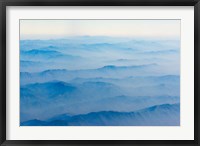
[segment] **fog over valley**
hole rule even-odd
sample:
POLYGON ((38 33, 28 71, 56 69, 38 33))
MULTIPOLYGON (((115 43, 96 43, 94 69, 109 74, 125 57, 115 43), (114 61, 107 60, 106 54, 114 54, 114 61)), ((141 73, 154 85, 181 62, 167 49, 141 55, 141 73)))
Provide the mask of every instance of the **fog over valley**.
POLYGON ((153 38, 151 39, 131 37, 99 36, 69 36, 62 39, 28 39, 20 40, 20 125, 23 126, 180 126, 180 39, 165 39, 153 38))

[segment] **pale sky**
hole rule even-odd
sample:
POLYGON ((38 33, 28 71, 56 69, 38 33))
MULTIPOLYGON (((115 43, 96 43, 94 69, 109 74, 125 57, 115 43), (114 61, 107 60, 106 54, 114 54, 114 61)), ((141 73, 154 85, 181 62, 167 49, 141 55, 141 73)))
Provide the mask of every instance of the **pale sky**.
POLYGON ((46 39, 63 38, 69 36, 101 36, 128 37, 161 38, 180 38, 180 26, 181 20, 20 20, 20 39, 46 39))

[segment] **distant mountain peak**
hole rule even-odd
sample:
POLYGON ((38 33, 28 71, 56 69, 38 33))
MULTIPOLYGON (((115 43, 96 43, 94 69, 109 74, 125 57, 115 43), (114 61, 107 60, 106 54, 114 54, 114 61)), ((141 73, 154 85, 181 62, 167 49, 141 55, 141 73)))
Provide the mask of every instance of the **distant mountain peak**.
POLYGON ((44 74, 56 72, 66 72, 68 70, 64 69, 49 69, 47 70, 44 71, 38 73, 43 74, 44 74))
POLYGON ((108 65, 101 68, 109 69, 113 69, 117 67, 113 65, 108 65))
POLYGON ((26 52, 29 53, 34 54, 45 53, 60 53, 60 52, 52 50, 43 50, 33 49, 26 52))
POLYGON ((57 48, 54 46, 50 45, 49 48, 57 48))
POLYGON ((66 86, 70 86, 72 85, 63 81, 57 81, 55 80, 53 81, 41 83, 37 83, 29 84, 30 85, 54 85, 55 86, 56 84, 57 87, 66 86))
POLYGON ((104 86, 113 86, 113 84, 105 82, 95 81, 97 82, 87 81, 89 82, 84 82, 83 85, 91 85, 104 86))
POLYGON ((129 66, 120 66, 110 65, 104 66, 101 68, 98 69, 118 69, 116 68, 122 69, 135 68, 146 67, 150 66, 154 66, 158 65, 155 63, 150 64, 139 65, 129 66))

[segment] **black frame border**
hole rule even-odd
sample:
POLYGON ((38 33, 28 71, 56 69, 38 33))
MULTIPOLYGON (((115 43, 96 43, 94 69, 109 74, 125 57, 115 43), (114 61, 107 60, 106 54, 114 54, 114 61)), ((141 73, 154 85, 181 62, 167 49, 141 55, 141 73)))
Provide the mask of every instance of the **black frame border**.
POLYGON ((126 145, 137 146, 152 146, 156 145, 165 146, 200 146, 200 135, 199 137, 200 128, 199 124, 200 118, 199 113, 200 115, 200 108, 197 106, 200 105, 199 94, 199 65, 200 59, 198 58, 200 55, 199 46, 200 48, 200 0, 0 0, 0 61, 0 142, 1 146, 35 146, 33 145, 42 146, 58 146, 71 145, 76 146, 85 145, 83 146, 102 145, 106 146, 109 145, 122 146, 126 145), (6 140, 6 7, 8 6, 194 6, 194 97, 195 95, 194 102, 194 140, 116 140, 56 140, 6 140))

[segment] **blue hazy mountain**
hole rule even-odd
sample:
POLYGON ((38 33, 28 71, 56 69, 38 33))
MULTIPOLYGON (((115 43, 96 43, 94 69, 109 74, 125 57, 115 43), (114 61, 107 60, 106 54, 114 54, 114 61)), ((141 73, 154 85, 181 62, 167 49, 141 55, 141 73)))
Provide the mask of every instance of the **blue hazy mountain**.
MULTIPOLYGON (((119 78, 105 78, 101 77, 93 78, 87 78, 98 74, 92 71, 88 71, 88 73, 85 71, 76 72, 64 70, 54 70, 53 72, 51 71, 43 72, 40 74, 35 74, 23 73, 21 76, 21 82, 23 86, 23 79, 24 81, 25 79, 26 83, 39 82, 46 82, 52 80, 66 80, 71 83, 74 84, 82 84, 85 82, 96 82, 96 83, 100 82, 104 82, 113 84, 119 87, 124 91, 125 91, 126 95, 139 96, 143 96, 148 95, 152 96, 159 95, 166 95, 179 96, 180 88, 180 77, 176 75, 156 76, 140 76, 123 78, 117 79, 119 78), (79 76, 83 77, 87 77, 85 78, 74 78, 79 76)), ((110 68, 104 68, 101 70, 105 69, 104 74, 102 74, 100 70, 99 75, 105 76, 109 74, 107 73, 113 72, 113 77, 115 73, 118 75, 120 74, 118 70, 114 72, 115 68, 113 70, 109 67, 110 68)), ((112 75, 110 75, 106 77, 110 77, 112 75)))
POLYGON ((27 98, 27 93, 31 94, 32 92, 35 95, 39 94, 40 98, 43 97, 53 98, 54 97, 61 94, 61 95, 66 93, 70 93, 76 90, 76 88, 70 84, 68 84, 64 82, 58 81, 60 82, 55 81, 55 82, 38 83, 30 84, 25 86, 21 86, 21 97, 26 96, 27 98), (27 91, 29 92, 26 92, 27 91))
MULTIPOLYGON (((54 81, 50 82, 29 84, 20 87, 20 107, 23 112, 24 110, 24 114, 29 114, 26 112, 32 111, 31 115, 32 114, 34 115, 35 114, 34 109, 35 108, 41 112, 36 115, 41 117, 47 117, 51 116, 57 112, 57 110, 61 109, 65 110, 66 108, 71 109, 73 109, 72 105, 76 105, 77 111, 75 111, 76 113, 81 112, 79 111, 77 106, 82 102, 91 101, 89 102, 94 102, 95 100, 102 99, 107 97, 111 97, 121 95, 122 93, 119 87, 110 83, 98 82, 86 82, 82 84, 72 84, 59 81, 54 81), (46 113, 45 116, 41 114, 46 113)), ((69 111, 72 112, 72 110, 69 111)))
POLYGON ((25 69, 22 64, 23 71, 28 72, 31 70, 31 72, 39 72, 50 69, 61 69, 74 70, 87 69, 98 68, 109 65, 109 64, 117 66, 129 66, 147 64, 151 64, 155 63, 161 66, 156 69, 157 73, 178 74, 180 70, 176 66, 180 64, 178 64, 180 59, 179 54, 179 48, 180 44, 179 40, 150 40, 131 38, 121 38, 97 36, 82 36, 78 37, 67 37, 66 39, 42 40, 20 40, 20 58, 24 60, 31 61, 44 61, 40 64, 46 63, 43 67, 39 67, 41 66, 25 69), (45 54, 48 52, 51 53, 44 58, 40 57, 39 53, 36 57, 33 52, 32 56, 25 53, 35 51, 40 51, 45 54), (123 58, 130 61, 121 61, 113 62, 113 60, 119 60, 123 58), (178 53, 167 53, 167 51, 176 52, 178 53), (170 71, 165 69, 171 66, 170 71), (53 55, 53 58, 48 56, 53 55), (65 58, 61 56, 66 55, 65 58), (143 53, 147 51, 147 54, 143 53), (158 53, 162 51, 164 53, 158 53), (148 54, 148 52, 151 53, 153 54, 148 54))
MULTIPOLYGON (((110 110, 119 111, 131 111, 141 109, 152 105, 156 105, 169 103, 171 104, 175 103, 179 103, 179 97, 178 90, 171 85, 165 86, 175 91, 175 93, 164 88, 158 85, 158 89, 154 86, 148 88, 144 87, 139 89, 137 88, 130 88, 128 91, 126 87, 121 86, 121 87, 115 84, 107 82, 94 81, 90 81, 78 83, 66 83, 62 81, 53 81, 51 82, 39 83, 29 84, 21 86, 20 91, 21 91, 20 98, 20 105, 22 110, 26 110, 25 113, 31 117, 27 112, 32 111, 33 117, 37 118, 42 118, 49 117, 56 114, 59 109, 73 113, 77 114, 80 113, 86 113, 92 111, 110 110), (33 111, 35 107, 39 112, 36 117, 33 111), (149 95, 144 94, 149 92, 149 95)), ((26 118, 21 118, 22 121, 28 117, 24 117, 26 118)), ((179 87, 177 84, 177 88, 179 87)))
MULTIPOLYGON (((85 82, 81 84, 72 84, 59 81, 54 81, 50 82, 40 83, 28 84, 20 87, 21 95, 20 94, 21 102, 22 103, 26 102, 25 103, 26 106, 31 106, 31 103, 37 101, 40 105, 44 103, 38 102, 41 100, 46 100, 46 102, 53 102, 57 99, 61 100, 62 99, 67 100, 65 99, 77 100, 76 102, 83 100, 88 100, 92 101, 96 99, 108 97, 106 96, 116 96, 121 94, 123 92, 121 92, 119 87, 110 83, 100 82, 85 82), (93 96, 93 99, 89 99, 92 98, 93 96)), ((75 103, 75 102, 74 100, 73 103, 75 103)))
POLYGON ((113 77, 117 78, 121 78, 128 77, 134 75, 138 76, 139 75, 143 75, 147 74, 147 70, 150 75, 156 74, 156 70, 158 66, 155 64, 145 64, 147 65, 128 66, 116 66, 110 65, 95 69, 74 70, 61 69, 47 70, 40 72, 35 73, 21 72, 20 75, 21 81, 20 79, 21 84, 24 84, 38 82, 45 82, 53 80, 57 80, 68 81, 78 77, 81 78, 93 78, 98 77, 113 78, 113 77))
POLYGON ((22 51, 20 52, 22 56, 27 57, 25 56, 30 57, 44 57, 44 58, 59 57, 63 55, 63 54, 57 51, 49 50, 40 50, 35 49, 27 51, 22 51))
POLYGON ((40 40, 20 40, 20 119, 21 125, 36 126, 41 126, 94 125, 147 125, 180 125, 180 40, 175 40, 143 39, 137 38, 94 36, 74 36, 62 39, 40 40))
POLYGON ((47 122, 35 119, 31 120, 30 120, 26 122, 21 124, 21 126, 29 126, 27 125, 34 126, 46 126, 48 123, 47 122))
POLYGON ((34 61, 24 60, 20 60, 20 71, 23 72, 30 71, 28 72, 36 71, 40 71, 45 69, 43 68, 47 68, 48 65, 49 67, 48 63, 39 61, 34 61))
POLYGON ((151 39, 153 40, 147 39, 142 39, 132 38, 118 37, 98 36, 77 36, 75 37, 66 37, 65 39, 61 39, 41 40, 20 40, 20 49, 25 50, 30 50, 34 48, 47 48, 52 46, 55 47, 59 48, 66 47, 66 46, 70 48, 69 46, 75 46, 86 45, 88 48, 88 45, 95 45, 101 47, 103 47, 98 44, 105 44, 103 45, 110 44, 118 46, 129 47, 130 47, 142 49, 149 49, 147 50, 154 49, 159 49, 164 48, 162 49, 173 48, 179 48, 180 46, 180 41, 178 40, 159 40, 151 39))
POLYGON ((156 64, 148 64, 146 65, 129 66, 120 66, 108 65, 98 69, 99 70, 103 71, 107 71, 112 70, 110 71, 114 70, 118 70, 125 69, 123 70, 127 69, 125 70, 134 69, 138 69, 154 66, 156 66, 156 64))
POLYGON ((79 84, 85 82, 107 82, 115 84, 119 86, 123 86, 128 87, 126 86, 136 87, 140 87, 145 85, 146 86, 153 86, 161 84, 172 85, 172 84, 175 85, 179 86, 180 82, 180 76, 176 75, 165 75, 163 76, 132 76, 124 78, 105 78, 101 77, 93 78, 76 78, 69 81, 72 83, 74 83, 79 84))
POLYGON ((21 126, 175 126, 180 125, 180 105, 178 104, 172 104, 174 105, 167 104, 163 104, 165 105, 154 106, 137 111, 133 112, 122 112, 108 111, 92 112, 87 114, 71 116, 66 119, 61 118, 53 119, 51 120, 53 121, 42 121, 34 119, 35 120, 26 121, 21 123, 21 126))
POLYGON ((168 54, 179 53, 179 51, 177 50, 161 50, 157 51, 149 51, 143 52, 141 53, 148 54, 150 55, 151 54, 168 54))
POLYGON ((63 59, 61 60, 65 59, 63 60, 70 59, 80 59, 80 57, 79 56, 75 56, 66 54, 53 50, 40 50, 35 49, 27 51, 22 51, 20 52, 21 56, 20 58, 26 60, 39 60, 43 61, 41 60, 45 61, 45 59, 58 59, 60 60, 63 59))

